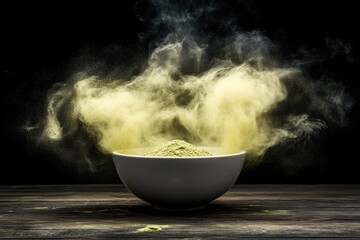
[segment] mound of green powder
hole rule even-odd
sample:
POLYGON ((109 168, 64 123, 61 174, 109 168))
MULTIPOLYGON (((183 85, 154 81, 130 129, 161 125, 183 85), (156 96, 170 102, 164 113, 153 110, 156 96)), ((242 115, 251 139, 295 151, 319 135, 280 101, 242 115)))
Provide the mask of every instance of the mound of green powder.
POLYGON ((204 150, 199 148, 196 146, 181 140, 174 140, 165 144, 146 154, 144 155, 147 156, 164 156, 181 157, 185 157, 204 156, 211 156, 213 155, 204 150))

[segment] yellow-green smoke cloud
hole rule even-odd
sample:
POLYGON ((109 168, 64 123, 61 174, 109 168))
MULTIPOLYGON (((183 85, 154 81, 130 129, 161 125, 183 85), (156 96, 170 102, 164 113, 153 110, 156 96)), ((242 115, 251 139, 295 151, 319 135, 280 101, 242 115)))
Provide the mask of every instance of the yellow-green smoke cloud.
MULTIPOLYGON (((163 44, 154 50, 148 62, 147 68, 140 74, 130 79, 121 79, 105 80, 95 76, 80 77, 71 85, 56 91, 50 96, 46 124, 43 134, 45 139, 60 140, 64 135, 63 124, 58 118, 58 111, 66 100, 69 104, 67 121, 81 121, 89 132, 96 140, 101 151, 108 153, 118 149, 148 146, 154 146, 172 139, 182 139, 198 145, 215 146, 219 147, 226 153, 245 150, 254 155, 262 155, 267 149, 283 140, 296 135, 290 128, 282 127, 275 127, 267 113, 273 109, 278 103, 288 96, 282 82, 284 77, 292 74, 297 71, 293 69, 269 68, 246 61, 236 64, 231 61, 219 61, 206 71, 195 75, 181 75, 179 70, 184 58, 184 49, 183 42, 179 42, 163 44)), ((200 61, 203 51, 199 46, 193 45, 187 52, 195 62, 200 61)), ((293 116, 292 122, 300 126, 308 122, 305 115, 293 116)), ((311 123, 310 128, 319 128, 324 124, 320 121, 311 123)), ((66 124, 71 126, 76 124, 66 124)))

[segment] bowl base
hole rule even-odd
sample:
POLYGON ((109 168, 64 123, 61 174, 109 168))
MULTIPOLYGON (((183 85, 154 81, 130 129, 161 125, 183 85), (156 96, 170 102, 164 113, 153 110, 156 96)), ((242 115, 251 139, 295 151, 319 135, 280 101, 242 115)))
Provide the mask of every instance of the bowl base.
POLYGON ((156 210, 165 211, 175 211, 179 212, 184 211, 194 211, 203 209, 207 205, 191 206, 177 206, 171 207, 173 206, 159 205, 152 205, 156 210))

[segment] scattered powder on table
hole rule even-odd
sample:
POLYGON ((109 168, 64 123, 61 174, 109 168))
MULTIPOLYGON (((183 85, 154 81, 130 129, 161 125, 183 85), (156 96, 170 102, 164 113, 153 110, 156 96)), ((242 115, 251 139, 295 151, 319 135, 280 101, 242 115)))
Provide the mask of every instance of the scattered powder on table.
POLYGON ((164 156, 183 157, 204 156, 211 156, 213 155, 204 150, 199 148, 196 146, 181 140, 173 140, 161 146, 146 154, 144 155, 147 156, 164 156))

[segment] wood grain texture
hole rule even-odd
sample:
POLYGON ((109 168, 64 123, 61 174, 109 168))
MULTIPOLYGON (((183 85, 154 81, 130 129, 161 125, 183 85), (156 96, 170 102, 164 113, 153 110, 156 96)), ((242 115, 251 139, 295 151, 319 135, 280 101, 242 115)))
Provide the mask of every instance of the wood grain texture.
POLYGON ((339 238, 360 239, 360 185, 237 185, 221 197, 202 210, 191 212, 164 212, 154 209, 148 204, 138 199, 128 192, 123 185, 65 185, 63 186, 0 186, 0 239, 13 239, 46 238, 69 239, 89 238, 94 239, 116 238, 121 239, 249 239, 257 238, 270 239, 296 239, 311 238, 334 239, 339 238), (148 226, 150 231, 140 230, 148 226))

